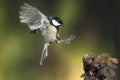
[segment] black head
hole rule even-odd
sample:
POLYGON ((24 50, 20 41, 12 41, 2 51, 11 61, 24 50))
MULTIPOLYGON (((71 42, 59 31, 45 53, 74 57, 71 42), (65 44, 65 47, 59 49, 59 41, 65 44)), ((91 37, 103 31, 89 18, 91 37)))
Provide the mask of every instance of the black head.
POLYGON ((58 17, 49 16, 48 19, 50 20, 50 24, 54 26, 59 26, 63 25, 63 21, 58 17))

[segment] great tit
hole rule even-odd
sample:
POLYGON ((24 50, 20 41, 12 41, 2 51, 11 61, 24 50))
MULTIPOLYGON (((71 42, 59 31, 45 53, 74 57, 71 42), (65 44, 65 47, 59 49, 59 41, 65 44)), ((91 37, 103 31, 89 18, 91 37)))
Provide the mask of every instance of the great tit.
POLYGON ((44 59, 48 56, 48 47, 51 43, 55 42, 59 43, 64 42, 65 44, 69 44, 71 40, 72 40, 76 37, 73 35, 72 35, 68 38, 63 40, 61 39, 60 39, 58 31, 59 31, 59 27, 63 25, 63 21, 58 17, 50 16, 48 16, 44 14, 38 9, 37 8, 30 5, 26 3, 23 3, 25 4, 20 7, 21 9, 19 12, 20 16, 19 16, 21 24, 22 23, 28 24, 26 25, 29 27, 30 31, 30 33, 38 33, 40 30, 44 39, 44 45, 40 61, 40 65, 44 65, 43 64, 44 59))

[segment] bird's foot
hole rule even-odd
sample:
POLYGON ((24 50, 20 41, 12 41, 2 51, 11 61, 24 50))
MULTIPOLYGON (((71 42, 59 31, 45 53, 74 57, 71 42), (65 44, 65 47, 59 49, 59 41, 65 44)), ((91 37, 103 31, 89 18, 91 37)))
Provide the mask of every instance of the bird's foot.
POLYGON ((72 34, 69 38, 65 39, 65 44, 69 44, 72 40, 76 38, 76 36, 72 34))

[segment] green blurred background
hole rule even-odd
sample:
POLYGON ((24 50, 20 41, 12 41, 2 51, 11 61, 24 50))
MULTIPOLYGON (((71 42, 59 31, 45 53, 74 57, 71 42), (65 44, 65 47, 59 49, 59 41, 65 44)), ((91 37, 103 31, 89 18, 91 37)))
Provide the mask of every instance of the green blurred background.
MULTIPOLYGON (((120 58, 120 4, 120 0, 33 0, 0 0, 0 80, 81 80, 80 75, 84 73, 83 71, 82 58, 84 54, 89 53, 94 53, 98 54, 105 53, 110 53, 115 57, 120 58), (36 34, 37 35, 31 34, 30 35, 29 30, 25 24, 21 24, 19 21, 19 15, 20 5, 23 5, 25 2, 40 9, 40 10, 46 14, 50 15, 59 16, 63 20, 65 27, 61 27, 60 31, 60 35, 62 38, 66 38, 72 34, 74 34, 78 37, 76 39, 72 41, 69 45, 59 44, 60 45, 53 43, 49 48, 49 55, 45 62, 46 63, 42 66, 39 65, 43 44, 43 40, 40 33, 36 34)), ((112 80, 119 80, 120 78, 120 64, 117 71, 117 76, 112 80)))

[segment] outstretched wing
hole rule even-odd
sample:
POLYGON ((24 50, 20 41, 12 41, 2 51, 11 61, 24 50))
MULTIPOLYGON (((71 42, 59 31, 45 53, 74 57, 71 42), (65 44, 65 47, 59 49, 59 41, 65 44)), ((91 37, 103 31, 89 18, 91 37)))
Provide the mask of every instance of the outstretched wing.
POLYGON ((41 30, 45 28, 46 28, 45 23, 48 23, 49 22, 47 18, 43 13, 39 11, 40 10, 36 8, 31 6, 32 5, 30 5, 26 3, 24 3, 24 5, 20 7, 21 9, 19 13, 20 14, 19 19, 20 17, 20 22, 22 23, 26 23, 30 29, 31 31, 39 29, 41 30))

